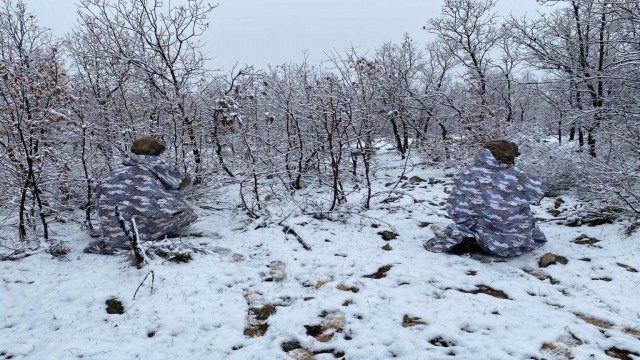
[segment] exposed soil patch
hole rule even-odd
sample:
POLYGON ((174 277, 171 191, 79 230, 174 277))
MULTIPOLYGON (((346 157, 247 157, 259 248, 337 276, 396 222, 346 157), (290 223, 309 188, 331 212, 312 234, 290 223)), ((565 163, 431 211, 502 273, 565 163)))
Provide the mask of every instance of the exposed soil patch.
POLYGON ((640 219, 638 220, 636 220, 630 224, 625 228, 624 233, 625 235, 630 236, 639 229, 640 229, 640 219))
POLYGON ((616 347, 612 347, 612 348, 605 350, 605 354, 609 356, 617 359, 626 360, 633 360, 632 356, 630 355, 636 356, 640 356, 640 354, 626 350, 617 348, 616 347))
POLYGON ((571 227, 576 227, 584 225, 588 226, 593 227, 605 224, 613 224, 615 217, 611 214, 592 213, 588 213, 581 216, 573 218, 566 221, 564 225, 571 227))
POLYGON ((441 337, 436 337, 436 338, 429 340, 429 343, 435 346, 444 347, 446 348, 449 347, 457 345, 454 342, 445 340, 441 337))
POLYGON ((190 252, 176 252, 172 251, 162 248, 155 248, 148 251, 152 253, 171 262, 178 263, 187 263, 189 262, 194 258, 190 252))
POLYGON ((556 217, 558 217, 562 212, 560 210, 554 209, 551 209, 547 210, 547 212, 548 213, 553 216, 556 217))
POLYGON ((276 308, 274 305, 268 304, 258 308, 250 308, 249 311, 249 315, 254 317, 256 320, 263 321, 267 320, 270 316, 276 313, 276 308))
POLYGON ((295 360, 315 360, 314 354, 310 351, 306 349, 302 348, 297 348, 287 352, 288 357, 295 360))
POLYGON ((269 326, 267 323, 263 323, 265 324, 248 324, 244 331, 244 335, 250 337, 260 337, 266 334, 267 331, 269 326))
POLYGON ((626 327, 628 328, 625 328, 621 331, 627 334, 631 335, 639 339, 640 339, 640 330, 631 328, 626 327))
POLYGON ((381 267, 374 273, 369 275, 362 276, 365 278, 367 278, 380 279, 386 277, 386 273, 392 268, 392 265, 385 265, 381 267))
POLYGON ((317 340, 321 342, 328 342, 334 337, 335 333, 339 333, 342 332, 346 323, 344 316, 334 313, 327 313, 325 312, 321 315, 324 319, 320 325, 303 325, 306 329, 306 334, 313 337, 317 340))
POLYGON ((522 269, 524 272, 542 281, 549 280, 552 285, 556 285, 560 283, 560 281, 556 279, 555 279, 549 275, 534 270, 528 269, 524 268, 526 269, 522 269))
POLYGON ((500 290, 497 290, 485 285, 477 285, 477 289, 471 291, 458 289, 458 291, 465 293, 476 294, 480 294, 480 293, 503 299, 510 299, 507 295, 507 294, 500 290))
POLYGON ((603 281, 608 282, 612 281, 612 279, 608 277, 600 277, 598 278, 592 278, 592 280, 599 281, 603 281))
POLYGON ((614 325, 613 323, 603 320, 584 315, 576 315, 577 317, 586 322, 597 327, 605 329, 611 329, 614 325))
POLYGON ((542 345, 540 351, 550 353, 554 355, 556 359, 565 359, 569 360, 574 358, 570 350, 563 345, 556 344, 547 342, 542 345))
POLYGON ((109 314, 124 314, 124 307, 121 301, 115 298, 111 298, 113 299, 109 299, 105 302, 107 306, 106 311, 109 314))
POLYGON ((293 350, 298 349, 302 347, 299 342, 300 341, 295 340, 291 340, 281 344, 281 347, 284 352, 288 352, 293 350))

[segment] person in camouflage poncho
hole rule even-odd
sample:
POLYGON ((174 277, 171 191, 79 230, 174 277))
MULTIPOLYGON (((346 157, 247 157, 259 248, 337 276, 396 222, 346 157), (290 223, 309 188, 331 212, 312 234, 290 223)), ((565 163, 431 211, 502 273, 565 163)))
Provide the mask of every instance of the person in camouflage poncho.
POLYGON ((454 224, 449 225, 443 233, 436 233, 436 237, 424 242, 425 249, 434 252, 445 252, 452 251, 470 241, 477 244, 483 251, 506 257, 519 255, 526 251, 534 249, 546 242, 546 237, 535 224, 535 220, 529 206, 538 204, 544 194, 541 188, 541 181, 536 177, 527 174, 515 166, 515 157, 519 155, 517 146, 513 143, 503 140, 497 140, 486 143, 485 148, 476 157, 473 165, 459 172, 454 178, 454 187, 447 202, 446 209, 454 224))
POLYGON ((196 220, 197 216, 189 206, 179 191, 190 183, 190 178, 158 157, 164 150, 164 145, 160 139, 145 137, 135 141, 131 150, 133 154, 123 160, 123 167, 112 172, 97 186, 97 209, 101 224, 103 239, 91 243, 83 250, 88 253, 112 254, 120 250, 131 249, 130 241, 121 228, 115 213, 116 205, 127 223, 134 217, 141 241, 153 241, 185 228, 196 220))

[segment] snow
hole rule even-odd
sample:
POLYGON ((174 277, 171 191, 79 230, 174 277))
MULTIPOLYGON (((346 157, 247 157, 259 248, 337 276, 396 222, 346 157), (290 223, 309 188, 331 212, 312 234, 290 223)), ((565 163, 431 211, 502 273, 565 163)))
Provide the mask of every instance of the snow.
MULTIPOLYGON (((296 339, 301 347, 316 353, 315 359, 333 359, 342 352, 347 359, 565 359, 557 349, 569 351, 575 359, 611 359, 604 351, 614 347, 640 354, 640 275, 621 265, 640 270, 640 238, 621 234, 624 223, 571 227, 549 221, 539 224, 550 241, 540 249, 509 260, 489 256, 437 254, 425 251, 420 244, 434 234, 426 222, 444 227, 448 222, 442 209, 452 182, 444 170, 423 168, 421 164, 410 164, 403 176, 437 180, 414 183, 399 179, 405 168, 392 153, 382 154, 376 176, 374 209, 321 220, 295 213, 285 221, 312 249, 308 251, 276 221, 251 220, 234 206, 238 190, 233 184, 217 189, 196 208, 200 218, 186 233, 203 233, 203 237, 187 237, 182 240, 203 245, 210 254, 195 254, 192 262, 176 264, 157 257, 138 271, 126 257, 83 254, 82 249, 91 239, 75 222, 56 223, 51 233, 71 246, 71 252, 61 260, 43 252, 17 261, 0 261, 0 359, 287 359, 282 344, 296 339), (244 336, 246 326, 257 321, 249 315, 249 308, 272 303, 277 310, 266 321, 269 327, 263 337, 244 336), (305 327, 323 324, 330 316, 345 322, 326 343, 308 335, 305 327), (537 261, 547 251, 568 258, 568 263, 539 268, 537 261), (105 301, 114 297, 123 302, 125 314, 107 314, 105 301), (480 284, 505 293, 508 299, 473 292, 480 284), (602 240, 592 246, 570 242, 582 234, 602 240), (284 263, 284 280, 270 281, 272 271, 283 271, 274 262, 284 263), (402 327, 404 316, 417 317, 425 324, 402 327), (364 278, 386 265, 392 265, 383 278, 364 278), (399 236, 387 242, 377 233, 391 230, 399 236), (155 275, 152 292, 150 276, 132 297, 151 269, 155 275), (397 199, 383 203, 388 194, 397 199), (603 321, 597 327, 591 319, 603 321), (388 243, 393 250, 381 249, 388 243), (533 271, 544 280, 527 273, 533 271)), ((551 219, 546 209, 554 209, 554 198, 546 198, 535 210, 537 217, 551 219)), ((580 200, 563 195, 567 207, 579 207, 580 200)), ((349 202, 357 205, 362 194, 352 193, 349 202)), ((274 196, 271 207, 286 206, 274 196)))

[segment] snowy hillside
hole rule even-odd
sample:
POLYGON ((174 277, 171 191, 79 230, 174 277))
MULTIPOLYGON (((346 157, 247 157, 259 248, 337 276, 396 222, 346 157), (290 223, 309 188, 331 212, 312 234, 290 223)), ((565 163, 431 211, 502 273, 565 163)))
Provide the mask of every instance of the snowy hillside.
MULTIPOLYGON (((319 219, 309 216, 293 216, 286 219, 252 220, 232 205, 237 202, 237 187, 219 188, 195 207, 201 219, 187 231, 195 235, 181 239, 203 250, 186 263, 177 263, 156 257, 148 267, 137 270, 125 256, 106 256, 81 253, 90 236, 75 223, 58 223, 53 229, 55 238, 66 241, 72 251, 61 258, 42 253, 20 260, 0 262, 0 359, 409 359, 639 359, 640 347, 640 236, 623 234, 624 221, 596 226, 567 226, 567 220, 540 222, 550 242, 540 249, 510 260, 478 254, 455 255, 428 253, 420 244, 433 235, 431 226, 448 224, 443 207, 452 180, 443 170, 425 169, 422 165, 394 166, 390 159, 378 169, 373 211, 333 214, 319 219), (547 252, 560 256, 553 264, 542 268, 537 261, 547 252)), ((534 211, 540 219, 563 218, 582 205, 578 200, 563 194, 548 198, 534 211)), ((349 201, 355 204, 362 194, 352 193, 349 201)))

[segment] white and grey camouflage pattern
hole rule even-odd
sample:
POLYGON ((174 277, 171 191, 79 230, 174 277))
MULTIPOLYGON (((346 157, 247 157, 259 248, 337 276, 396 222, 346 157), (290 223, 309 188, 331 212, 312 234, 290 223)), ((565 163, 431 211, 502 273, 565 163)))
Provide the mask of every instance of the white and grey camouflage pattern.
POLYGON ((476 157, 473 165, 459 172, 454 178, 454 187, 447 202, 446 209, 454 224, 449 225, 444 231, 445 237, 436 237, 424 243, 425 249, 434 252, 446 252, 462 242, 464 238, 474 238, 482 249, 490 253, 506 257, 519 255, 526 251, 534 249, 546 242, 546 237, 536 225, 529 205, 538 205, 544 195, 539 178, 527 174, 515 166, 499 163, 488 149, 484 149, 476 157))
POLYGON ((126 221, 130 221, 133 216, 135 219, 141 241, 153 241, 180 230, 191 224, 196 220, 197 216, 186 202, 182 194, 178 191, 178 187, 184 179, 185 175, 156 156, 132 154, 123 161, 123 167, 112 172, 99 184, 97 191, 97 208, 100 219, 103 239, 90 244, 83 251, 90 253, 112 254, 118 250, 130 249, 129 240, 119 225, 115 212, 116 205, 126 221))

